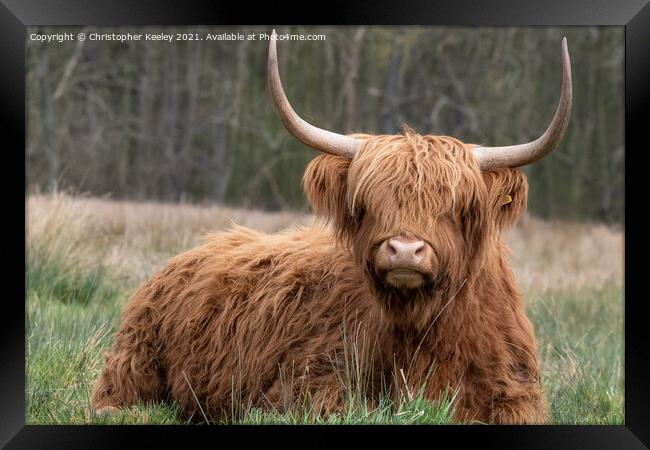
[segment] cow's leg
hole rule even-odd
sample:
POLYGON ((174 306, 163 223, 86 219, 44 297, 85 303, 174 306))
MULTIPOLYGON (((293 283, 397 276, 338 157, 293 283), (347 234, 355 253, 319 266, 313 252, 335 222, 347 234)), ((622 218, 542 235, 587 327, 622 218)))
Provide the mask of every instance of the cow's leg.
POLYGON ((454 405, 454 420, 463 423, 510 424, 538 424, 545 423, 547 419, 547 408, 545 395, 540 386, 537 375, 523 372, 517 377, 514 372, 498 378, 478 376, 485 373, 485 371, 479 371, 475 366, 471 366, 470 370, 466 371, 466 376, 459 388, 459 392, 454 405))
POLYGON ((488 422, 492 424, 543 424, 548 420, 548 416, 546 404, 544 397, 540 392, 531 392, 516 396, 501 398, 491 406, 489 415, 488 422))
POLYGON ((95 385, 92 400, 92 405, 96 413, 116 411, 120 407, 153 400, 157 398, 161 385, 159 375, 151 363, 145 362, 142 358, 142 354, 120 353, 109 354, 105 357, 106 365, 95 385))
POLYGON ((162 384, 161 374, 156 356, 154 330, 148 309, 134 307, 127 311, 121 328, 117 334, 113 350, 104 356, 105 366, 95 385, 92 398, 91 405, 96 412, 109 412, 121 407, 137 403, 156 400, 161 390, 162 384))
POLYGON ((292 410, 302 411, 307 410, 314 416, 325 418, 333 413, 344 411, 347 405, 347 398, 341 390, 340 382, 334 374, 324 376, 309 379, 306 375, 290 381, 280 377, 276 378, 269 388, 262 396, 264 406, 282 413, 292 410))
MULTIPOLYGON (((545 394, 541 384, 541 376, 535 354, 535 347, 523 340, 512 346, 515 350, 526 349, 526 351, 513 353, 510 363, 506 366, 508 370, 497 377, 497 381, 490 382, 490 386, 499 386, 496 392, 493 392, 487 409, 489 422, 495 424, 538 424, 545 423, 548 419, 548 413, 545 394)), ((516 341, 512 338, 507 338, 511 341, 516 341)))

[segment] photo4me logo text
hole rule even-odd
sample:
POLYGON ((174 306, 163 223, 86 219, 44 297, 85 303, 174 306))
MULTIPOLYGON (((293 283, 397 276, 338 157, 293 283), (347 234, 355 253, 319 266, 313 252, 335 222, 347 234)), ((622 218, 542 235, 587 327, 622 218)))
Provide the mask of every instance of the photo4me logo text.
MULTIPOLYGON (((44 43, 63 43, 69 41, 116 41, 120 42, 135 41, 159 41, 166 42, 198 40, 199 41, 270 41, 273 37, 268 33, 192 33, 167 33, 163 32, 155 33, 114 33, 84 32, 74 33, 66 32, 64 33, 31 33, 28 38, 32 41, 36 41, 44 43)), ((283 41, 322 41, 326 40, 326 34, 296 34, 284 33, 276 35, 276 40, 283 41)))

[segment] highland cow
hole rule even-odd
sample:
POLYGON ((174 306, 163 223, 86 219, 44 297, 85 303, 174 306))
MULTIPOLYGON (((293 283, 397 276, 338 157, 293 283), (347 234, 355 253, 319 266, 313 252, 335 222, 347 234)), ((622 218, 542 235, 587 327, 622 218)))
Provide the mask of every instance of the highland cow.
POLYGON ((394 396, 401 392, 422 392, 432 402, 453 391, 456 421, 492 423, 544 423, 547 417, 533 330, 509 265, 509 251, 500 238, 500 231, 513 224, 526 208, 528 184, 519 167, 539 160, 556 147, 567 127, 571 106, 571 73, 566 38, 562 43, 563 80, 559 106, 546 132, 533 142, 505 147, 481 147, 443 136, 421 135, 406 127, 401 135, 341 135, 315 127, 301 119, 290 106, 280 82, 275 39, 270 40, 268 74, 272 99, 286 128, 305 145, 325 153, 310 162, 303 179, 306 195, 316 214, 326 220, 274 234, 264 234, 241 227, 208 236, 205 244, 175 257, 129 299, 111 352, 105 355, 105 366, 95 386, 91 405, 98 411, 112 410, 139 402, 172 400, 181 406, 183 416, 201 421, 233 420, 245 407, 284 410, 297 401, 306 401, 323 415, 345 410, 352 400, 349 389, 353 383, 372 405, 383 395, 394 396))

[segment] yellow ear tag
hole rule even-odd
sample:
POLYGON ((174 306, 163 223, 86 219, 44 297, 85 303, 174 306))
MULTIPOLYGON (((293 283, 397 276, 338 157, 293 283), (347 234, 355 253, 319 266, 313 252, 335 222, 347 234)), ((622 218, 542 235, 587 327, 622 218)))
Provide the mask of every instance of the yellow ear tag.
POLYGON ((506 195, 502 204, 502 206, 503 206, 512 202, 512 197, 510 195, 506 195))

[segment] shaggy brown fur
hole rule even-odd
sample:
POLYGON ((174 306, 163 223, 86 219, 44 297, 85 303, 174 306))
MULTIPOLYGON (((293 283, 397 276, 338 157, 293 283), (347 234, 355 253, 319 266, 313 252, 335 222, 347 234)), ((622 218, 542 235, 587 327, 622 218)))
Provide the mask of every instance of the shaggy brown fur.
POLYGON ((383 136, 356 135, 366 139, 352 162, 339 156, 320 155, 309 164, 304 177, 305 191, 315 211, 330 223, 268 235, 238 227, 228 232, 210 235, 204 245, 173 258, 166 267, 135 293, 128 303, 112 352, 106 356, 106 365, 96 384, 92 401, 95 408, 120 407, 138 402, 171 399, 181 404, 184 416, 214 420, 235 418, 244 406, 284 409, 297 401, 306 401, 325 414, 345 408, 351 396, 344 386, 356 383, 371 402, 375 403, 382 388, 393 394, 407 387, 411 393, 422 387, 433 401, 449 389, 458 389, 455 417, 461 421, 476 420, 489 423, 537 423, 545 421, 546 410, 532 329, 508 263, 508 250, 500 239, 500 230, 512 224, 526 208, 527 183, 521 171, 510 169, 481 172, 469 146, 449 137, 421 136, 408 129, 401 135, 383 136), (392 288, 373 268, 374 251, 384 239, 397 235, 415 235, 434 248, 436 271, 418 290, 392 288), (504 205, 507 194, 513 201, 504 205))

